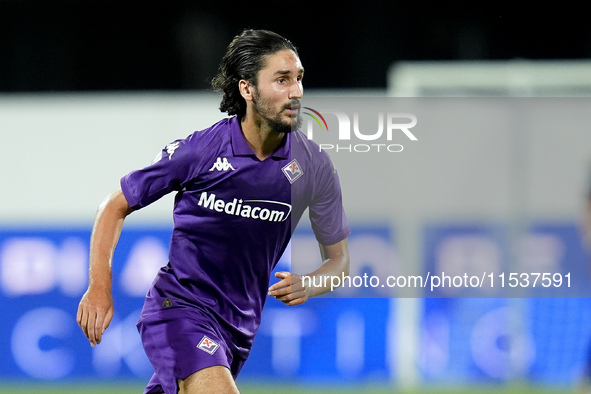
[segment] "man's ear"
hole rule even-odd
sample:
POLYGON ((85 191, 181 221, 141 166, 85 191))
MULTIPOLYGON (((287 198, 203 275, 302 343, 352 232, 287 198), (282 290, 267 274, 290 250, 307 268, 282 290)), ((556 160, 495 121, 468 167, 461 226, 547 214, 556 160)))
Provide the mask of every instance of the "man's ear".
POLYGON ((246 101, 252 101, 255 87, 249 82, 245 80, 240 80, 239 83, 239 90, 241 95, 245 100, 246 101))

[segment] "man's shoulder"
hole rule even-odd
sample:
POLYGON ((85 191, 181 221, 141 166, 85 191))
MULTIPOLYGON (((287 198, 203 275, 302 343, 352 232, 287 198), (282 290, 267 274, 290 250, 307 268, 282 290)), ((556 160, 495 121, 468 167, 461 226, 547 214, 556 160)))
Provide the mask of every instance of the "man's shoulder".
POLYGON ((199 144, 216 143, 220 143, 230 138, 231 131, 234 124, 237 121, 235 117, 224 118, 206 128, 195 131, 187 137, 187 142, 199 144))
POLYGON ((315 165, 321 165, 323 164, 332 166, 332 162, 327 152, 321 149, 319 145, 310 139, 300 130, 294 130, 292 133, 291 145, 292 151, 292 155, 297 159, 299 158, 315 165))
POLYGON ((206 128, 194 131, 184 138, 176 140, 166 145, 162 153, 158 159, 167 158, 180 165, 196 166, 202 160, 207 160, 211 155, 215 155, 221 150, 225 149, 230 145, 231 137, 232 124, 235 120, 232 118, 224 118, 206 128))

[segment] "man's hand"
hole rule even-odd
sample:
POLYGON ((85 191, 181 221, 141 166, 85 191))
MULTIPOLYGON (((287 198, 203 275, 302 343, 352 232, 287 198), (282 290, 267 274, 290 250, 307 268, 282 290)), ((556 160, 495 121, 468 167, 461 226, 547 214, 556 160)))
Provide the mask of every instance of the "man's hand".
POLYGON ((84 334, 89 340, 92 347, 101 342, 102 336, 106 329, 110 324, 114 312, 113 301, 110 291, 95 291, 88 289, 81 299, 78 310, 77 317, 77 321, 84 334))
POLYGON ((303 304, 308 298, 307 290, 303 285, 301 278, 299 275, 287 272, 276 272, 275 277, 281 280, 269 287, 268 295, 274 297, 285 304, 290 306, 303 304))

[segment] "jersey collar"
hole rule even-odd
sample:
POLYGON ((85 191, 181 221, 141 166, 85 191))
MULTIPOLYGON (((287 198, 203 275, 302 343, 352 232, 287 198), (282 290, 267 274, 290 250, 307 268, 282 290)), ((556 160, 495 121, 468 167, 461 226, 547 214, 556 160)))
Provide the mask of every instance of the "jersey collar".
MULTIPOLYGON (((231 143, 234 156, 256 156, 248 144, 242 132, 238 118, 236 117, 231 119, 231 143)), ((289 150, 291 138, 290 132, 276 150, 271 156, 275 158, 284 159, 289 158, 289 150)))

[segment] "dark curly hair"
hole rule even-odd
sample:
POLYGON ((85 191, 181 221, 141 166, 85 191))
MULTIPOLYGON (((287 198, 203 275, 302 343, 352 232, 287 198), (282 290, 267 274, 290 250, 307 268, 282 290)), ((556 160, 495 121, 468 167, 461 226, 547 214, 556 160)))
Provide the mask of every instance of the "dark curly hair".
POLYGON ((279 51, 287 49, 294 51, 297 55, 297 49, 290 41, 278 34, 267 30, 257 30, 247 29, 233 39, 221 61, 217 74, 212 81, 212 89, 223 92, 223 97, 219 107, 222 112, 226 112, 230 115, 244 116, 246 112, 246 102, 240 93, 238 84, 240 80, 245 80, 256 86, 258 73, 264 66, 266 56, 271 55, 279 51))

